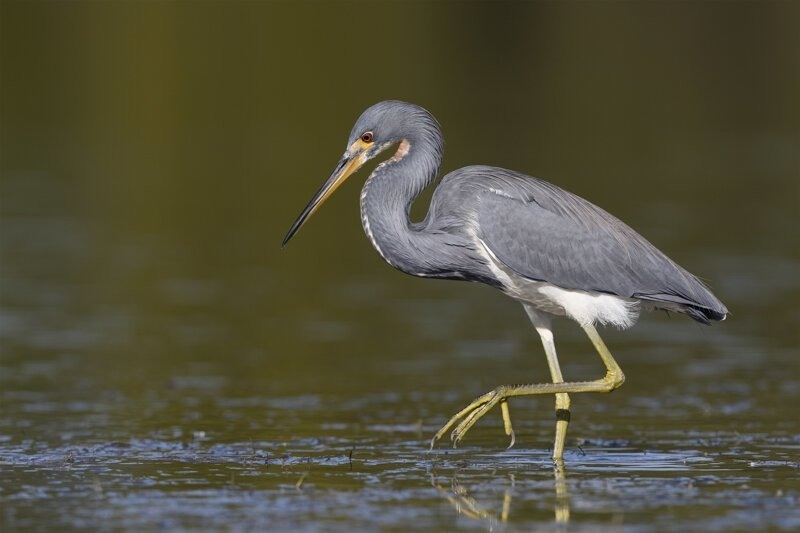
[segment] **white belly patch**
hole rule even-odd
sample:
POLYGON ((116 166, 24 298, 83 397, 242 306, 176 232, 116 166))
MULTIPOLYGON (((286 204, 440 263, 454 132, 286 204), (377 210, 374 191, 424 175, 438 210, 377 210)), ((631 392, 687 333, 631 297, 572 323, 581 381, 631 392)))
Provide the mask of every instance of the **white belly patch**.
POLYGON ((483 241, 476 237, 481 253, 485 256, 491 270, 502 284, 506 293, 517 300, 528 303, 538 309, 547 313, 569 317, 583 325, 598 323, 624 329, 631 327, 637 320, 640 308, 638 300, 598 292, 567 289, 545 282, 531 280, 521 276, 499 260, 483 241))

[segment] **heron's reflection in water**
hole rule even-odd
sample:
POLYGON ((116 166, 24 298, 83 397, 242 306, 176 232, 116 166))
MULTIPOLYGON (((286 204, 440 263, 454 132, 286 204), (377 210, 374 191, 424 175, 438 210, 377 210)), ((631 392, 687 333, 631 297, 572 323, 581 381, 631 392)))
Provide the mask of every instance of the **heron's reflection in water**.
POLYGON ((556 523, 567 523, 570 518, 570 501, 568 489, 566 481, 566 476, 564 464, 562 460, 557 460, 554 465, 555 508, 554 509, 556 523))
MULTIPOLYGON (((443 485, 436 474, 431 474, 431 483, 453 506, 457 512, 475 520, 488 521, 490 526, 498 521, 502 523, 508 522, 511 511, 514 490, 516 481, 514 474, 508 474, 509 482, 504 491, 502 505, 499 511, 483 505, 474 497, 470 493, 469 489, 460 484, 455 473, 450 480, 449 486, 443 485)), ((555 494, 554 507, 554 517, 556 523, 568 523, 570 518, 570 500, 563 461, 557 461, 554 467, 554 490, 555 494)))

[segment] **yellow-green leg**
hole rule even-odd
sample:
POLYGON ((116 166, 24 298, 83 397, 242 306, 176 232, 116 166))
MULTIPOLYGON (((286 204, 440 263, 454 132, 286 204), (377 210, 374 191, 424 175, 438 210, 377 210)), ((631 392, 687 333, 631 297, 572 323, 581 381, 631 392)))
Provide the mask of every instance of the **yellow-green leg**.
MULTIPOLYGON (((523 305, 532 323, 540 336, 547 360, 553 383, 563 383, 564 381, 557 356, 551 325, 551 316, 540 312, 531 306, 523 305)), ((555 408, 556 428, 553 449, 553 460, 560 460, 563 456, 567 430, 570 419, 570 399, 567 393, 555 393, 555 408)))
MULTIPOLYGON (((606 367, 606 375, 602 378, 591 381, 549 383, 514 385, 503 385, 479 397, 455 415, 436 433, 431 442, 432 447, 452 426, 457 425, 450 435, 455 447, 461 441, 468 430, 487 412, 497 404, 506 401, 509 397, 542 394, 553 394, 565 396, 569 393, 590 392, 610 392, 623 384, 625 378, 621 369, 601 339, 593 325, 582 325, 606 367)), ((560 449, 554 449, 553 460, 562 461, 563 441, 569 420, 565 420, 559 425, 557 420, 556 445, 559 440, 559 431, 564 431, 561 440, 560 449)), ((502 410, 507 429, 510 428, 507 407, 502 410)), ((557 361, 553 350, 553 360, 557 361)))

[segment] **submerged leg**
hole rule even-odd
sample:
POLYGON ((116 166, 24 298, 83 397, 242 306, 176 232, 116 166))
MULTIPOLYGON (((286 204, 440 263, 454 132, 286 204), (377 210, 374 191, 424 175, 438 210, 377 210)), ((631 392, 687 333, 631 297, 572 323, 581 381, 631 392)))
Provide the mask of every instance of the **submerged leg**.
MULTIPOLYGON (((500 402, 514 396, 542 394, 562 394, 584 392, 609 392, 621 386, 624 382, 625 377, 621 369, 601 339, 594 326, 588 324, 582 326, 601 358, 606 368, 606 375, 602 378, 591 381, 529 384, 525 385, 503 385, 477 398, 466 407, 453 416, 436 434, 431 441, 431 448, 453 425, 458 424, 450 435, 455 447, 462 440, 464 435, 483 415, 500 402)), ((567 424, 560 424, 565 434, 567 424)), ((559 430, 557 422, 557 440, 559 430)))
MULTIPOLYGON (((553 383, 560 383, 564 382, 557 355, 551 325, 551 316, 543 313, 529 305, 525 304, 525 309, 530 319, 540 336, 546 356, 553 383)), ((553 450, 553 460, 560 461, 563 457, 563 452, 567 430, 570 419, 570 399, 568 393, 555 393, 555 406, 556 428, 553 450)))

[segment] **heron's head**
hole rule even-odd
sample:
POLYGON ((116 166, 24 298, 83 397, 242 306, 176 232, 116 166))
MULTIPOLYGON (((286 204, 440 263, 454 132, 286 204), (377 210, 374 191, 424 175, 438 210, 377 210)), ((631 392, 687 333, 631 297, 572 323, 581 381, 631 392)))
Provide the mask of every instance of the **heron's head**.
POLYGON ((295 221, 283 240, 284 246, 303 225, 346 179, 360 169, 364 164, 392 146, 400 146, 394 157, 400 160, 407 152, 412 138, 416 136, 421 124, 433 123, 438 130, 438 125, 431 115, 421 107, 401 101, 384 101, 372 106, 363 112, 356 122, 350 134, 345 152, 330 176, 295 221))

